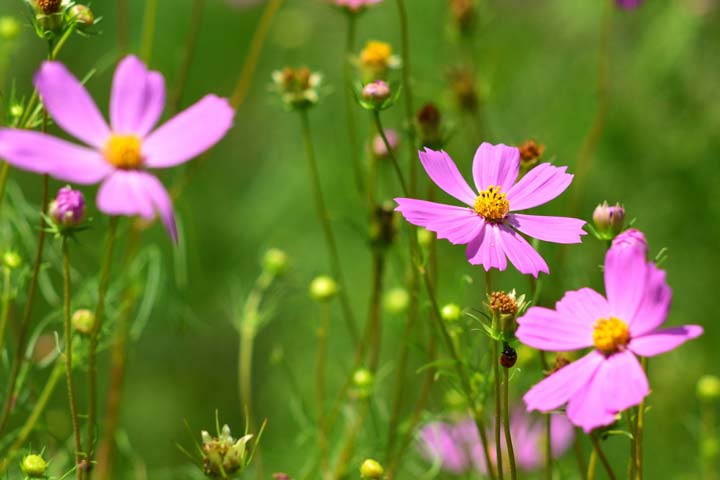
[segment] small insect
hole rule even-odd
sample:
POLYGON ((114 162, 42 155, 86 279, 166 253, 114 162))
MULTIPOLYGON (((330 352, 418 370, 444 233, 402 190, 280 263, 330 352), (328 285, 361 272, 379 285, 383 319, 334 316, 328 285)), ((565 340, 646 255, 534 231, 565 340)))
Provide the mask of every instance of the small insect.
POLYGON ((500 364, 505 368, 510 368, 514 366, 517 360, 517 354, 515 350, 509 344, 505 343, 504 344, 502 353, 500 357, 500 364))

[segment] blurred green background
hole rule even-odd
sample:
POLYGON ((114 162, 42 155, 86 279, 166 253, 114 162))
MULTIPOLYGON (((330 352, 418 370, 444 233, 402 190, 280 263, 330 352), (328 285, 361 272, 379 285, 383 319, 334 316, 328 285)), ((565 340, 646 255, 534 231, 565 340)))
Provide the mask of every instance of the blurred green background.
MULTIPOLYGON (((204 164, 176 205, 182 228, 181 247, 174 249, 159 224, 143 234, 143 244, 157 244, 162 255, 161 291, 143 335, 131 345, 121 425, 127 440, 117 471, 118 478, 195 478, 177 466, 189 463, 174 444, 193 445, 184 423, 186 419, 196 439, 200 429, 213 430, 215 409, 236 432, 243 429, 243 411, 237 387, 238 342, 231 318, 260 270, 258 258, 269 246, 286 249, 293 265, 270 300, 274 308, 271 323, 259 334, 255 351, 253 393, 256 415, 270 419, 261 447, 266 479, 273 470, 297 474, 314 453, 312 425, 298 420, 298 401, 282 362, 292 370, 307 401, 312 401, 317 309, 305 293, 312 276, 328 273, 323 240, 308 189, 298 115, 284 112, 268 88, 273 69, 305 65, 324 74, 328 94, 310 113, 325 193, 331 211, 356 316, 363 319, 369 292, 369 252, 365 238, 365 212, 355 193, 346 136, 342 89, 345 17, 321 0, 287 0, 274 21, 246 102, 238 109, 235 127, 204 164)), ((652 408, 647 416, 646 479, 699 479, 699 407, 693 391, 702 373, 720 373, 715 289, 720 265, 720 170, 716 167, 720 141, 720 3, 716 0, 650 0, 637 11, 612 10, 607 120, 586 181, 579 193, 579 214, 588 220, 596 203, 619 201, 648 237, 654 254, 666 246, 670 255, 665 264, 675 297, 669 324, 701 323, 707 331, 702 338, 651 362, 652 408)), ((473 153, 481 141, 516 144, 533 137, 547 146, 544 158, 573 169, 595 114, 600 30, 608 0, 483 0, 471 46, 464 48, 452 26, 446 0, 408 0, 412 69, 416 107, 429 100, 439 105, 453 135, 447 150, 468 175, 473 153), (488 128, 480 137, 470 118, 458 110, 448 84, 448 70, 469 60, 476 66, 488 128)), ((219 0, 207 0, 202 16, 193 19, 191 0, 160 0, 150 63, 174 86, 190 25, 199 22, 199 40, 182 105, 188 105, 209 91, 228 96, 236 83, 263 7, 235 8, 219 0)), ((60 56, 79 77, 98 69, 87 85, 104 111, 118 49, 115 1, 97 0, 91 6, 102 19, 97 37, 73 37, 60 56)), ((567 268, 562 276, 543 277, 543 300, 552 304, 564 290, 589 285, 601 291, 602 243, 587 237, 582 245, 566 247, 567 268)), ((482 269, 467 266, 462 248, 440 242, 440 300, 478 308, 482 302, 482 269)), ((45 46, 28 27, 24 28, 6 72, 20 94, 29 95, 31 76, 43 58, 45 46)), ((398 16, 393 0, 388 0, 359 18, 358 44, 373 39, 390 42, 399 51, 398 16)), ((333 310, 328 388, 333 398, 353 360, 339 310, 333 310)), ((96 275, 105 221, 96 214, 95 226, 73 251, 81 274, 96 275)), ((404 318, 385 314, 380 380, 388 391, 404 318)), ((356 457, 381 456, 388 404, 378 400, 376 416, 366 426, 356 457)), ((130 51, 139 53, 143 29, 144 0, 130 0, 130 51)), ((11 175, 33 204, 39 196, 39 181, 31 175, 15 171, 11 175)), ((627 440, 616 436, 608 442, 619 472, 623 471, 627 440)), ((27 11, 20 0, 2 0, 0 14, 24 19, 27 11)), ((508 272, 498 282, 505 288, 527 291, 527 280, 508 272)), ((440 414, 447 380, 440 379, 427 410, 440 414)), ((402 286, 403 272, 399 259, 392 259, 386 286, 402 286)), ((570 192, 539 211, 550 214, 566 213, 570 192)), ((386 127, 402 128, 402 109, 400 105, 384 114, 386 127)), ((517 381, 516 398, 540 377, 534 368, 517 381)), ((66 408, 63 389, 59 388, 50 414, 61 417, 66 408)), ((553 272, 558 250, 545 244, 540 248, 553 272)), ((421 374, 411 375, 408 404, 413 404, 421 374)), ((423 364, 422 352, 412 343, 413 369, 423 364)), ((484 345, 477 331, 468 331, 469 342, 484 345)), ((169 186, 179 173, 170 171, 161 176, 169 186)), ((354 111, 366 135, 365 111, 354 111)), ((39 435, 31 444, 40 449, 46 436, 39 435)), ((46 301, 36 315, 54 310, 46 301)), ((415 473, 424 463, 410 458, 415 473)), ((573 472, 571 459, 562 469, 573 472)))

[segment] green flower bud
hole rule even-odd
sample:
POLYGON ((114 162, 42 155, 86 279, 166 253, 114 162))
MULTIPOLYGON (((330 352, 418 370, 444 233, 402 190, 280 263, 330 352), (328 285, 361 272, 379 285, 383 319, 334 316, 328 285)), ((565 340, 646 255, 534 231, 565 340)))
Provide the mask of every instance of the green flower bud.
POLYGON ((76 4, 70 8, 68 12, 68 16, 69 20, 74 22, 77 27, 81 30, 85 30, 91 27, 95 24, 95 18, 94 14, 90 8, 84 5, 76 4))
POLYGON ((619 204, 610 207, 606 201, 596 207, 593 213, 593 222, 595 229, 602 239, 611 240, 623 230, 625 221, 625 209, 619 204))
POLYGON ((324 276, 314 278, 310 286, 310 296, 315 300, 321 302, 329 301, 337 294, 338 288, 336 283, 331 277, 324 276))
POLYGON ((10 107, 9 112, 9 113, 12 118, 18 119, 22 116, 24 112, 24 107, 20 104, 15 104, 10 107))
POLYGON ((434 233, 428 230, 420 227, 417 231, 417 239, 420 246, 424 248, 428 248, 431 244, 434 237, 434 233))
POLYGON ((95 316, 93 312, 87 309, 79 309, 74 312, 71 318, 71 323, 74 330, 82 334, 87 335, 91 333, 95 323, 95 316))
POLYGON ((373 459, 366 459, 362 464, 360 470, 361 478, 364 480, 378 480, 382 478, 384 474, 384 469, 381 464, 377 461, 373 459))
POLYGON ((441 309, 441 315, 442 319, 448 322, 452 323, 457 321, 461 318, 462 312, 461 308, 457 305, 452 303, 444 305, 441 309))
POLYGON ((21 28, 20 24, 15 18, 8 16, 0 17, 0 38, 4 41, 9 41, 13 40, 20 34, 21 28))
POLYGON ((363 389, 367 389, 372 387, 374 381, 374 377, 373 373, 369 370, 365 368, 361 368, 356 370, 353 374, 353 383, 355 387, 363 389))
POLYGON ((14 269, 20 266, 22 262, 20 255, 16 252, 12 251, 7 251, 3 256, 3 263, 6 268, 10 269, 14 269))
POLYGON ((45 474, 48 466, 46 462, 40 455, 35 454, 31 454, 24 457, 21 464, 21 468, 22 472, 30 478, 45 478, 45 474))
POLYGON ((703 401, 713 402, 720 399, 720 379, 716 376, 707 374, 700 378, 697 384, 697 388, 696 389, 698 398, 703 401))
POLYGON ((275 275, 282 275, 287 270, 288 262, 288 255, 283 251, 276 248, 271 248, 264 254, 262 261, 262 265, 265 270, 275 275))
POLYGON ((408 292, 403 288, 399 287, 391 289, 385 296, 384 301, 384 305, 387 311, 391 314, 402 314, 408 307, 410 298, 408 292))

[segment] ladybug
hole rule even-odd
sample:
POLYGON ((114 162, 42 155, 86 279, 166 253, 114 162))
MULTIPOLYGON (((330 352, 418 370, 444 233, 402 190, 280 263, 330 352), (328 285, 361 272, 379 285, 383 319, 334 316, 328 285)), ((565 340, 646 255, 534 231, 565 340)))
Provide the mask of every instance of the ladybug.
POLYGON ((516 363, 517 359, 517 354, 515 350, 509 344, 505 343, 503 349, 502 353, 500 357, 500 364, 505 368, 509 368, 513 367, 516 363))

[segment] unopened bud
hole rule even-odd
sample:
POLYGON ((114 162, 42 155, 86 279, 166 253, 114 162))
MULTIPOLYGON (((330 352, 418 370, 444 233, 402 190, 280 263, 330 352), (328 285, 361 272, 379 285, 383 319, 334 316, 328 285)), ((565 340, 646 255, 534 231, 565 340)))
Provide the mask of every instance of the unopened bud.
POLYGON ((387 293, 384 299, 384 304, 386 309, 390 314, 394 314, 396 315, 405 312, 409 304, 410 297, 408 293, 404 288, 399 287, 391 290, 387 293))
POLYGON ((56 198, 51 204, 48 210, 49 215, 59 226, 64 227, 77 226, 84 220, 85 212, 85 201, 82 193, 69 187, 62 187, 58 193, 56 198))
POLYGON ((464 110, 470 112, 475 112, 479 104, 479 97, 476 86, 476 80, 472 72, 461 69, 451 71, 450 76, 451 88, 454 94, 457 104, 464 110))
POLYGON ((441 127, 442 115, 438 108, 433 103, 427 103, 417 112, 416 117, 420 133, 420 142, 422 146, 437 149, 442 148, 443 141, 441 127))
POLYGON ((450 8, 453 21, 462 32, 468 32, 471 28, 473 26, 475 14, 475 8, 473 0, 450 0, 450 8))
POLYGON ((362 95, 363 99, 377 106, 383 104, 386 100, 390 98, 391 92, 389 84, 382 80, 377 80, 364 86, 362 90, 362 95))
POLYGON ((384 474, 384 469, 381 464, 377 461, 373 459, 366 459, 362 464, 360 470, 361 478, 364 480, 378 480, 382 478, 384 474))
POLYGON ((720 380, 717 376, 708 374, 700 378, 697 384, 697 395, 700 400, 710 402, 717 401, 720 397, 720 380))
POLYGON ((24 457, 21 464, 21 468, 22 472, 30 478, 45 478, 45 474, 47 470, 47 462, 39 455, 35 454, 31 454, 24 457))
POLYGON ((22 105, 18 104, 15 104, 10 107, 9 112, 11 117, 18 119, 23 115, 24 111, 24 109, 22 105))
POLYGON ((93 312, 87 309, 79 309, 74 312, 71 318, 71 322, 73 329, 80 333, 85 335, 89 335, 92 331, 94 327, 95 323, 95 316, 93 312))
POLYGON ((356 370, 353 374, 353 383, 355 387, 363 389, 367 389, 372 386, 374 381, 374 377, 373 373, 369 370, 365 368, 361 368, 356 370))
POLYGON ((21 28, 20 24, 15 18, 8 16, 2 16, 0 19, 0 39, 4 41, 9 41, 13 40, 20 34, 21 28))
POLYGON ((288 257, 286 253, 280 249, 272 248, 263 255, 262 264, 263 268, 274 275, 282 275, 287 270, 288 262, 288 257))
POLYGON ((610 207, 606 201, 596 207, 593 213, 593 222, 595 229, 602 238, 608 240, 613 238, 623 230, 625 222, 625 209, 619 204, 610 207))
POLYGON ((434 233, 424 228, 418 228, 417 232, 417 236, 418 244, 423 248, 428 248, 431 244, 434 238, 434 233))
POLYGON ((337 284, 331 277, 324 276, 314 278, 310 286, 310 296, 315 300, 321 302, 329 301, 337 295, 338 288, 337 284))
POLYGON ((68 15, 71 21, 74 21, 77 26, 82 30, 87 29, 91 27, 95 24, 95 18, 94 14, 90 8, 84 5, 76 4, 69 9, 68 15))
POLYGON ((441 309, 441 318, 447 322, 453 323, 456 322, 461 318, 462 312, 461 308, 457 305, 453 303, 444 305, 441 309))
POLYGON ((13 251, 9 251, 4 253, 3 258, 3 263, 6 268, 10 269, 14 269, 20 266, 22 262, 22 259, 18 253, 13 251))
POLYGON ((537 143, 534 139, 530 139, 521 144, 518 148, 519 150, 521 162, 521 171, 526 172, 536 165, 543 154, 546 146, 537 143))
MULTIPOLYGON (((380 134, 376 134, 372 141, 372 152, 375 157, 382 159, 390 156, 384 140, 380 134)), ((392 129, 385 129, 384 134, 390 146, 391 151, 394 152, 397 148, 399 144, 399 137, 396 131, 392 129)))

